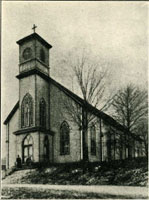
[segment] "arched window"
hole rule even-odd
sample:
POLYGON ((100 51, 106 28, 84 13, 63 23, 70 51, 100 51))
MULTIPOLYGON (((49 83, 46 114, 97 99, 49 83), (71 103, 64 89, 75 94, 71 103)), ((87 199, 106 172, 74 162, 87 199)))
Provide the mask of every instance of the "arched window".
POLYGON ((43 49, 40 49, 40 60, 43 62, 45 62, 45 53, 43 49))
POLYGON ((23 154, 23 162, 26 162, 27 158, 30 158, 33 162, 33 140, 32 136, 29 135, 26 137, 25 138, 23 141, 23 145, 22 143, 23 147, 23 152, 22 150, 23 154))
POLYGON ((90 130, 91 136, 91 155, 96 155, 96 129, 94 124, 93 123, 90 130))
POLYGON ((46 127, 46 103, 44 99, 42 98, 40 101, 40 126, 45 127, 46 127))
POLYGON ((26 94, 23 99, 22 101, 21 110, 21 127, 28 127, 32 125, 33 125, 33 102, 32 98, 30 94, 26 94))
POLYGON ((112 144, 113 146, 112 134, 110 130, 108 133, 107 131, 107 138, 106 142, 107 146, 107 157, 108 161, 111 161, 112 157, 112 151, 113 147, 112 144))
POLYGON ((44 158, 45 160, 49 160, 49 141, 48 136, 45 136, 44 141, 44 158))
POLYGON ((61 124, 60 131, 60 154, 63 155, 68 155, 70 151, 70 141, 69 137, 70 131, 68 123, 65 121, 61 124))

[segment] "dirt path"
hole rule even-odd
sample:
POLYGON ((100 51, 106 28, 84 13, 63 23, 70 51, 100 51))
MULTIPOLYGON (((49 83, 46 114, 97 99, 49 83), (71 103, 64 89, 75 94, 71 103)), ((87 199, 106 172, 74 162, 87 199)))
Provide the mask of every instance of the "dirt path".
POLYGON ((118 196, 120 195, 125 196, 129 196, 127 195, 137 198, 137 196, 144 198, 147 198, 148 196, 148 188, 146 187, 142 187, 124 186, 108 186, 110 185, 99 186, 95 185, 95 186, 75 185, 51 185, 33 184, 2 184, 2 187, 9 188, 17 188, 21 187, 26 188, 46 189, 53 190, 65 190, 69 191, 86 192, 91 192, 101 194, 99 193, 106 194, 116 195, 118 196))

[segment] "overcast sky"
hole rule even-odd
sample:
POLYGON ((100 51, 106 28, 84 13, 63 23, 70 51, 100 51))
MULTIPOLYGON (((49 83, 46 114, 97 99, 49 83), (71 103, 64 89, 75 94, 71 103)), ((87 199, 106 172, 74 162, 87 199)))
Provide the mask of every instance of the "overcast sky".
POLYGON ((15 77, 18 73, 18 48, 16 41, 32 33, 32 27, 35 23, 38 27, 36 32, 53 46, 50 53, 50 58, 51 76, 64 85, 67 86, 70 80, 69 66, 62 65, 62 61, 70 52, 75 50, 77 55, 83 49, 87 49, 90 53, 90 57, 97 58, 97 60, 106 61, 111 71, 111 76, 109 77, 112 87, 116 89, 131 82, 142 87, 147 87, 147 68, 148 62, 147 58, 148 54, 147 49, 148 44, 147 39, 148 32, 147 31, 148 20, 147 11, 147 2, 94 2, 90 1, 84 2, 55 2, 43 1, 12 2, 2 1, 2 72, 2 120, 4 120, 15 104, 18 100, 18 81, 15 77))

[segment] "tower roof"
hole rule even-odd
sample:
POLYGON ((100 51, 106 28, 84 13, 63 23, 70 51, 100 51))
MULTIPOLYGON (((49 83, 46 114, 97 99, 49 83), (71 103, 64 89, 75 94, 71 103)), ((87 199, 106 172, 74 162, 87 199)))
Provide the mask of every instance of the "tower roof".
POLYGON ((17 41, 16 43, 20 45, 27 41, 31 40, 32 39, 37 39, 38 40, 48 48, 49 48, 49 49, 53 47, 47 42, 39 35, 36 33, 32 33, 32 34, 25 37, 17 41))

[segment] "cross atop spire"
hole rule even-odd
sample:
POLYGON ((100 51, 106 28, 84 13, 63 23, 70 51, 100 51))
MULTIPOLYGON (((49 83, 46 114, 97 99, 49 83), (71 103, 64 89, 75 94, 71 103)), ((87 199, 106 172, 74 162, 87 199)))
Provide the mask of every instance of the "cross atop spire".
POLYGON ((32 29, 33 29, 34 34, 35 33, 35 29, 38 27, 34 24, 32 29))

